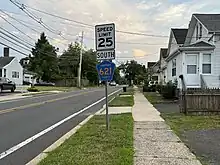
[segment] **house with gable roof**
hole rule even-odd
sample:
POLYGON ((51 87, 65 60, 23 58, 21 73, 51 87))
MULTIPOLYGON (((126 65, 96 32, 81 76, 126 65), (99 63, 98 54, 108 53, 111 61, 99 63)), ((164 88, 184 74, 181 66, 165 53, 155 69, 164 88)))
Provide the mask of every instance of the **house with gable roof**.
POLYGON ((204 87, 213 88, 220 88, 220 14, 193 14, 190 21, 188 29, 171 29, 167 53, 162 59, 160 56, 160 73, 161 77, 164 77, 164 82, 173 81, 178 80, 178 88, 182 88, 182 84, 179 76, 182 75, 184 81, 187 88, 200 88, 204 87), (164 60, 164 62, 161 61, 164 60))
POLYGON ((13 57, 9 56, 9 48, 4 48, 4 53, 2 57, 0 57, 0 77, 3 77, 7 78, 12 81, 15 82, 16 85, 22 85, 23 83, 23 69, 18 60, 16 57, 13 57))

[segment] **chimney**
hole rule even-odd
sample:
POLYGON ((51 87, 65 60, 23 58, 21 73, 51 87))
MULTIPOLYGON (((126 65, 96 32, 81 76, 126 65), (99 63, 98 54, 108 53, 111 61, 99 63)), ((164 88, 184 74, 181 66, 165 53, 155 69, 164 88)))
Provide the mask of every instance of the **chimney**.
POLYGON ((4 57, 9 57, 9 48, 8 47, 4 47, 4 57))

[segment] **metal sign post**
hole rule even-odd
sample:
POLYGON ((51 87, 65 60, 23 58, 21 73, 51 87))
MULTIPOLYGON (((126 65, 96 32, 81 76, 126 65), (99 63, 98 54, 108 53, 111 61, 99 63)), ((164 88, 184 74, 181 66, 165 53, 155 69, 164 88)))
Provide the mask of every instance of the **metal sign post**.
POLYGON ((109 128, 109 123, 108 106, 108 81, 111 81, 113 78, 115 68, 115 64, 111 62, 107 61, 104 61, 102 62, 96 66, 98 73, 100 81, 105 82, 105 89, 106 105, 106 127, 108 131, 109 128))
POLYGON ((106 102, 106 129, 109 130, 109 118, 108 105, 108 83, 109 82, 105 81, 105 94, 106 100, 105 98, 106 102))
POLYGON ((115 59, 115 25, 113 22, 112 24, 108 24, 96 25, 95 28, 96 46, 96 50, 97 60, 100 60, 104 62, 101 62, 101 63, 97 65, 97 69, 100 81, 104 81, 105 82, 105 86, 106 114, 106 129, 109 130, 109 123, 108 104, 108 81, 112 81, 115 68, 115 64, 109 61, 115 59))

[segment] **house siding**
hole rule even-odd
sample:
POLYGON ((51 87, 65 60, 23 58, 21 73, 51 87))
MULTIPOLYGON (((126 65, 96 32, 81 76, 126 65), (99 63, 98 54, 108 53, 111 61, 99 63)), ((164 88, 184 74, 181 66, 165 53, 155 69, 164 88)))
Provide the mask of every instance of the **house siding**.
POLYGON ((176 79, 178 82, 178 88, 181 88, 181 81, 179 77, 182 73, 182 68, 183 62, 182 57, 182 53, 179 54, 174 58, 168 62, 167 67, 167 76, 166 81, 168 82, 170 81, 175 82, 176 79), (172 76, 172 60, 173 60, 176 59, 176 76, 172 76))
POLYGON ((14 58, 9 64, 4 67, 5 70, 6 68, 6 78, 10 79, 11 81, 15 82, 16 85, 22 85, 23 83, 23 69, 19 62, 17 58, 14 58), (12 71, 20 72, 19 73, 19 78, 12 78, 12 71))
POLYGON ((208 41, 211 36, 212 35, 208 34, 208 32, 206 28, 199 22, 197 20, 196 26, 195 26, 193 34, 191 39, 190 44, 193 44, 200 40, 202 40, 208 42, 208 41), (196 39, 196 27, 202 25, 202 38, 197 40, 196 39))
POLYGON ((176 51, 176 49, 177 51, 179 47, 175 38, 172 31, 171 32, 171 41, 169 49, 169 55, 170 55, 176 51))
POLYGON ((212 88, 216 87, 220 87, 220 43, 219 39, 220 41, 220 36, 215 36, 214 38, 216 42, 215 43, 216 48, 215 48, 213 53, 212 54, 211 65, 212 63, 212 71, 211 75, 205 75, 203 76, 205 80, 208 87, 212 88))

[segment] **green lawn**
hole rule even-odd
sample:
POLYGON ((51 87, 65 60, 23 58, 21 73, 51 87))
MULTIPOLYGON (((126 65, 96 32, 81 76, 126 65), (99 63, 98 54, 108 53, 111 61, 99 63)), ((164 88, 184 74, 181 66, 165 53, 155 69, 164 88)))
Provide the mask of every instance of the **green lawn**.
POLYGON ((133 165, 133 153, 134 155, 133 146, 133 120, 131 114, 124 114, 120 115, 110 115, 110 129, 111 130, 107 131, 105 125, 105 116, 95 116, 74 135, 69 139, 62 145, 55 150, 51 152, 47 158, 40 162, 40 165, 133 165))
POLYGON ((120 95, 134 95, 134 89, 131 87, 127 88, 127 91, 125 92, 120 93, 120 95))
POLYGON ((74 87, 62 87, 48 86, 35 86, 35 88, 36 88, 40 91, 65 91, 63 92, 69 91, 78 90, 78 88, 74 87))
POLYGON ((134 104, 134 97, 132 96, 125 96, 127 97, 121 96, 116 96, 114 100, 109 103, 109 106, 115 107, 118 106, 120 107, 123 106, 121 107, 126 106, 133 106, 134 104))
POLYGON ((144 95, 148 100, 150 102, 153 104, 155 104, 159 103, 164 102, 164 98, 158 93, 154 92, 144 92, 144 95))
POLYGON ((212 129, 216 128, 220 128, 220 116, 186 116, 182 114, 173 113, 171 114, 161 114, 162 116, 166 121, 169 126, 170 124, 170 126, 178 136, 182 136, 185 131, 193 130, 212 129))

